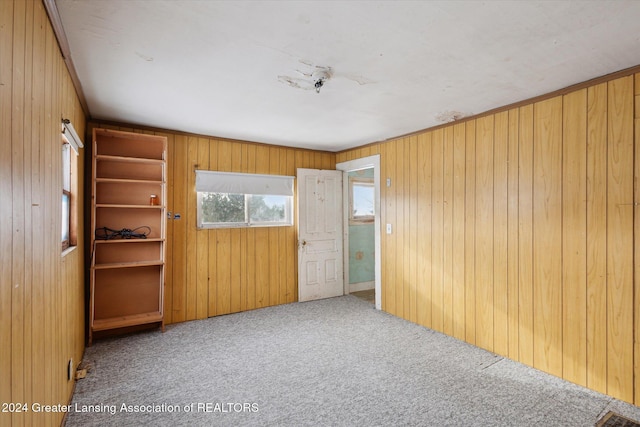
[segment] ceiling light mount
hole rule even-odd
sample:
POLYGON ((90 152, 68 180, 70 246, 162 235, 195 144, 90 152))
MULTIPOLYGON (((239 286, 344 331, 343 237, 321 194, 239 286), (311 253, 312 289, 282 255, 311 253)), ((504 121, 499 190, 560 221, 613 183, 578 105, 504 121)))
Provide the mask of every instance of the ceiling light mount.
POLYGON ((315 90, 316 93, 320 93, 320 90, 325 86, 327 81, 333 76, 333 71, 331 67, 319 66, 313 66, 304 62, 302 63, 308 67, 312 67, 312 69, 308 71, 295 70, 303 77, 294 77, 281 75, 277 76, 279 81, 297 89, 308 90, 315 90))
POLYGON ((316 93, 320 93, 320 89, 324 86, 325 82, 331 77, 331 68, 318 67, 312 74, 312 78, 314 79, 314 86, 316 93))

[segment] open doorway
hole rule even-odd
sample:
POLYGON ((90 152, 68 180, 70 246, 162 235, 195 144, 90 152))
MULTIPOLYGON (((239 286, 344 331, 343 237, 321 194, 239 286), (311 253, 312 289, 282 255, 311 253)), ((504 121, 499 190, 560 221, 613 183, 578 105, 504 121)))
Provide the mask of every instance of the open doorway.
POLYGON ((344 293, 349 294, 354 292, 373 293, 376 308, 381 309, 380 214, 380 166, 379 155, 367 157, 337 164, 335 169, 343 171, 343 206, 345 206, 343 223, 344 235, 344 293))

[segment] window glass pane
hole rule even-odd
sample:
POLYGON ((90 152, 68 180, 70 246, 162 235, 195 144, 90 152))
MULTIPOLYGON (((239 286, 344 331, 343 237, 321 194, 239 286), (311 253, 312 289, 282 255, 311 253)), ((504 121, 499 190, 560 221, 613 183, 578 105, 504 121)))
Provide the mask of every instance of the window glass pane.
POLYGON ((71 156, 70 152, 71 152, 69 144, 62 144, 62 153, 63 175, 63 190, 70 191, 71 189, 71 156))
POLYGON ((250 195, 249 200, 249 219, 251 223, 262 222, 284 222, 286 219, 286 212, 288 196, 258 195, 250 195))
POLYGON ((198 223, 200 228, 237 227, 292 225, 293 218, 292 205, 293 196, 236 194, 198 192, 198 223))
POLYGON ((70 236, 70 195, 62 193, 62 242, 69 242, 70 236))
POLYGON ((245 223, 245 198, 243 194, 213 193, 202 193, 201 213, 202 213, 201 223, 245 223))
POLYGON ((352 188, 353 206, 353 211, 352 213, 353 217, 372 216, 374 215, 374 186, 370 184, 364 184, 354 183, 352 188))

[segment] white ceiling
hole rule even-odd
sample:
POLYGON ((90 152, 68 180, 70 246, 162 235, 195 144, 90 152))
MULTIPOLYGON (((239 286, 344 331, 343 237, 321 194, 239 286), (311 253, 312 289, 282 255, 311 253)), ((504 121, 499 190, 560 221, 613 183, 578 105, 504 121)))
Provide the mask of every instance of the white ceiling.
POLYGON ((455 116, 476 114, 640 64, 640 1, 314 1, 56 0, 57 5, 91 117, 221 137, 334 151, 391 138, 443 123, 455 116), (330 76, 318 94, 312 86, 324 70, 330 76))

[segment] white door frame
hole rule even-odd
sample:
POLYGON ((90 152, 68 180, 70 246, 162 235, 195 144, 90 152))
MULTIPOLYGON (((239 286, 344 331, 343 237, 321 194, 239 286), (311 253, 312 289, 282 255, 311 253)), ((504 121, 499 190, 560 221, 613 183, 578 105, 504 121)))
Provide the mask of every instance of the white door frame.
POLYGON ((375 308, 381 310, 381 246, 380 189, 380 154, 375 155, 336 164, 336 170, 343 170, 343 212, 344 224, 343 228, 344 240, 344 247, 343 251, 344 259, 344 293, 349 295, 349 235, 348 231, 349 219, 349 193, 348 172, 364 169, 374 168, 374 173, 375 201, 374 205, 375 215, 374 225, 375 263, 375 308))

